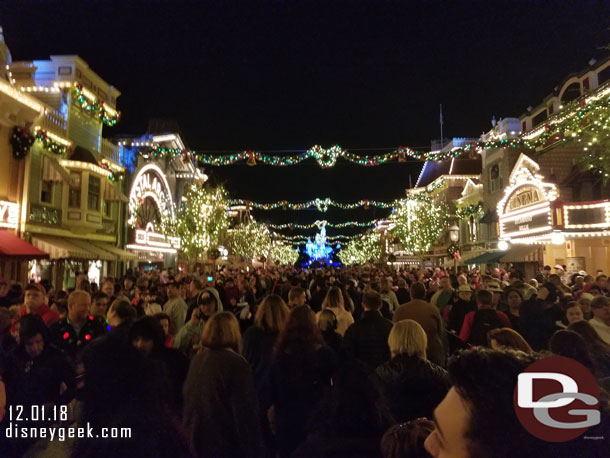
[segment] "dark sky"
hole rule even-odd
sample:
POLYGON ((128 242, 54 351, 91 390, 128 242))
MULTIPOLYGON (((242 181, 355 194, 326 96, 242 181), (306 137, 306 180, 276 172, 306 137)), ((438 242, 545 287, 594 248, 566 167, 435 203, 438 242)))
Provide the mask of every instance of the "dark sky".
MULTIPOLYGON (((0 1, 0 21, 15 61, 47 58, 51 54, 78 54, 107 81, 123 92, 117 103, 123 118, 108 134, 145 132, 149 118, 177 119, 189 147, 199 150, 263 150, 306 149, 316 144, 327 146, 338 144, 347 149, 394 148, 400 145, 429 148, 430 139, 439 137, 439 103, 443 103, 445 136, 475 136, 490 128, 491 117, 519 116, 528 105, 536 105, 569 73, 582 69, 591 57, 605 54, 599 48, 610 42, 610 2, 592 1, 376 1, 332 0, 310 1, 126 1, 0 1)), ((210 170, 217 180, 225 182, 234 196, 258 200, 305 200, 328 196, 338 200, 391 199, 404 195, 410 173, 415 181, 420 164, 393 164, 373 169, 344 164, 326 171, 313 164, 279 169, 239 166, 210 170)), ((310 222, 322 215, 311 212, 278 212, 272 221, 286 219, 310 222)), ((336 220, 373 218, 373 211, 326 214, 336 220)))

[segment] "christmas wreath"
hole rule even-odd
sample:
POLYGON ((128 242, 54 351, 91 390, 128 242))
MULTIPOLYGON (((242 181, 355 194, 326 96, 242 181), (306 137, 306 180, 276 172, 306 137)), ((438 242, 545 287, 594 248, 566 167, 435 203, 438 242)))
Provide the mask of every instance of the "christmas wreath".
POLYGON ((34 136, 25 128, 20 127, 16 126, 13 130, 10 142, 15 159, 22 159, 26 157, 31 147, 35 140, 34 136))

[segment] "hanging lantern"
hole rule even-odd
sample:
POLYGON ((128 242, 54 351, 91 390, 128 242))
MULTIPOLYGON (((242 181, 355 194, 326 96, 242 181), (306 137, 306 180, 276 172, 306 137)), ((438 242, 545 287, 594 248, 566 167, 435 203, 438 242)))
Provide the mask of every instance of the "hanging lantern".
POLYGON ((247 164, 249 166, 255 166, 256 164, 256 160, 254 152, 250 151, 248 152, 247 153, 248 157, 247 164))

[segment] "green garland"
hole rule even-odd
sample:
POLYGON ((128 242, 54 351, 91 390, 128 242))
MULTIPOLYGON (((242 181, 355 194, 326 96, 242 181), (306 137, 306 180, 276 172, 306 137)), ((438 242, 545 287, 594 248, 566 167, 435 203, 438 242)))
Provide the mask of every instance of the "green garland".
POLYGON ((55 141, 49 137, 47 131, 43 129, 36 130, 35 136, 36 140, 40 141, 43 147, 47 150, 57 155, 65 155, 68 151, 68 146, 55 141))
POLYGON ((112 115, 106 110, 104 101, 99 101, 92 102, 84 95, 83 86, 81 85, 77 85, 72 89, 75 102, 83 111, 100 120, 107 126, 113 126, 118 122, 120 115, 119 111, 112 115))
POLYGON ((459 208, 457 209, 455 214, 458 219, 466 219, 472 216, 477 218, 481 218, 484 214, 484 209, 482 203, 475 204, 477 205, 472 204, 465 207, 459 208))

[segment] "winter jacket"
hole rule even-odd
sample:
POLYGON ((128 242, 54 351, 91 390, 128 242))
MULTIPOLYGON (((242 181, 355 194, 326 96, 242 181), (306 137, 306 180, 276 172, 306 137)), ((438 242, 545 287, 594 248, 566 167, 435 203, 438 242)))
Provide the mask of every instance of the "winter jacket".
POLYGON ((349 355, 364 362, 373 369, 390 359, 390 350, 387 342, 389 334, 393 326, 392 322, 384 318, 378 310, 370 310, 363 312, 361 319, 350 326, 345 333, 344 340, 345 347, 349 355))
POLYGON ((403 354, 395 356, 391 361, 385 363, 377 368, 376 372, 382 383, 383 390, 390 406, 395 420, 399 423, 422 417, 432 418, 432 414, 435 408, 444 398, 451 386, 448 374, 443 368, 431 362, 418 357, 403 354))

